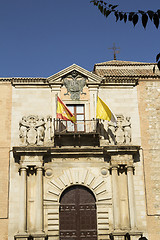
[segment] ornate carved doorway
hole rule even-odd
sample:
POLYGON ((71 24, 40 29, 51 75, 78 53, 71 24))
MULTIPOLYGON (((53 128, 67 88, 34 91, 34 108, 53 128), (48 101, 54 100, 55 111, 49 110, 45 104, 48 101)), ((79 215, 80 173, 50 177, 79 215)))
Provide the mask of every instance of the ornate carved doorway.
POLYGON ((60 240, 97 240, 97 223, 95 198, 91 191, 87 188, 79 185, 75 185, 66 189, 63 193, 60 200, 60 240))

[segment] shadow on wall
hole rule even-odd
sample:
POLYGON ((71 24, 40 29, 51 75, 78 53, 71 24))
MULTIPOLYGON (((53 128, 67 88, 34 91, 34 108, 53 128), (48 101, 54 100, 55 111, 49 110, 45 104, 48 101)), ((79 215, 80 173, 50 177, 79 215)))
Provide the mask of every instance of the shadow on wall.
POLYGON ((131 135, 131 121, 130 117, 125 117, 122 115, 117 115, 117 124, 114 123, 110 121, 111 122, 104 122, 103 120, 99 120, 98 123, 97 129, 99 133, 102 138, 108 141, 108 144, 115 145, 123 144, 127 145, 131 145, 131 140, 132 142, 131 135))

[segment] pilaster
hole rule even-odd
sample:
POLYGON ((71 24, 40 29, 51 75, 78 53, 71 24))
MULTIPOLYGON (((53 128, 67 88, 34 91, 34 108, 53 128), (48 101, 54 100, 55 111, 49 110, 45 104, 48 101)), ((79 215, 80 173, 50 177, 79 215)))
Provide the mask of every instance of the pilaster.
POLYGON ((114 229, 117 231, 128 231, 131 229, 133 229, 133 224, 135 217, 130 217, 129 219, 129 216, 136 210, 133 206, 133 197, 134 193, 133 182, 133 177, 132 175, 132 180, 130 174, 128 178, 127 173, 128 175, 127 166, 132 166, 133 164, 133 158, 132 154, 125 154, 127 153, 121 154, 116 154, 114 153, 111 157, 112 180, 113 190, 113 202, 114 222, 114 229), (129 222, 132 221, 132 223, 129 222), (131 227, 132 224, 132 228, 131 227))
POLYGON ((135 201, 134 190, 133 175, 134 167, 132 165, 128 165, 130 166, 127 166, 127 170, 128 186, 128 192, 129 206, 130 220, 130 224, 131 230, 134 230, 136 227, 136 216, 135 201))
POLYGON ((21 167, 20 170, 21 179, 20 180, 20 193, 19 208, 20 212, 19 210, 19 233, 22 234, 27 233, 27 171, 26 167, 21 167))
POLYGON ((119 199, 118 182, 118 165, 113 165, 111 169, 112 169, 112 183, 113 199, 113 208, 114 224, 114 229, 116 230, 120 228, 120 212, 119 199))
POLYGON ((35 223, 36 228, 36 232, 38 233, 42 233, 43 231, 43 168, 41 167, 37 167, 37 178, 36 195, 36 225, 35 223))
POLYGON ((25 154, 27 155, 20 156, 20 178, 21 176, 20 183, 20 199, 19 226, 19 230, 15 237, 16 240, 27 240, 31 238, 31 239, 36 240, 44 240, 46 236, 43 230, 43 156, 41 155, 35 155, 25 154), (28 200, 27 193, 27 179, 34 173, 36 178, 34 192, 35 190, 35 199, 32 200, 35 201, 34 215, 36 215, 35 220, 33 225, 35 226, 34 232, 31 228, 30 230, 29 224, 27 227, 27 220, 29 216, 29 214, 31 214, 27 209, 27 204, 28 200))
POLYGON ((29 234, 27 232, 27 168, 25 166, 21 166, 19 171, 20 173, 20 191, 19 208, 19 223, 18 230, 19 228, 17 235, 15 235, 15 239, 18 240, 28 240, 29 234))

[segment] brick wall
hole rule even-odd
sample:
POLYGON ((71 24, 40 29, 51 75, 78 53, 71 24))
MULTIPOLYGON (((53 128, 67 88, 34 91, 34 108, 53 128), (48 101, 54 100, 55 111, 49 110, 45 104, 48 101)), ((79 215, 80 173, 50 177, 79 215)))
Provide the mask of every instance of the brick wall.
POLYGON ((144 165, 145 181, 146 195, 147 217, 147 227, 149 236, 149 240, 159 240, 160 238, 160 178, 160 81, 156 80, 153 81, 148 79, 148 80, 139 82, 138 91, 138 97, 140 118, 141 130, 141 136, 143 152, 144 165))
POLYGON ((10 148, 11 130, 11 101, 12 95, 11 84, 9 83, 0 83, 0 164, 1 168, 0 175, 0 239, 3 240, 7 240, 8 238, 8 196, 9 176, 9 152, 10 148))

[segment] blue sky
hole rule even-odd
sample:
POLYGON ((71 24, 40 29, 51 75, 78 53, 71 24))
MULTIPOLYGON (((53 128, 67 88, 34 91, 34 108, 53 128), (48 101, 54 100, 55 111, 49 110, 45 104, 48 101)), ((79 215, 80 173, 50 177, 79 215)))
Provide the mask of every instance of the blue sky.
MULTIPOLYGON (((154 62, 156 54, 160 52, 160 27, 157 31, 153 23, 149 23, 145 31, 140 21, 135 28, 132 23, 115 22, 115 18, 111 15, 106 19, 89 0, 0 0, 0 7, 0 77, 47 77, 75 63, 88 70, 92 71, 95 63, 113 60, 113 52, 107 48, 112 48, 114 42, 120 49, 120 53, 116 56, 118 60, 149 62, 154 62)), ((119 4, 118 9, 127 11, 146 10, 155 10, 160 9, 160 4, 159 0, 111 0, 110 4, 119 4)))

